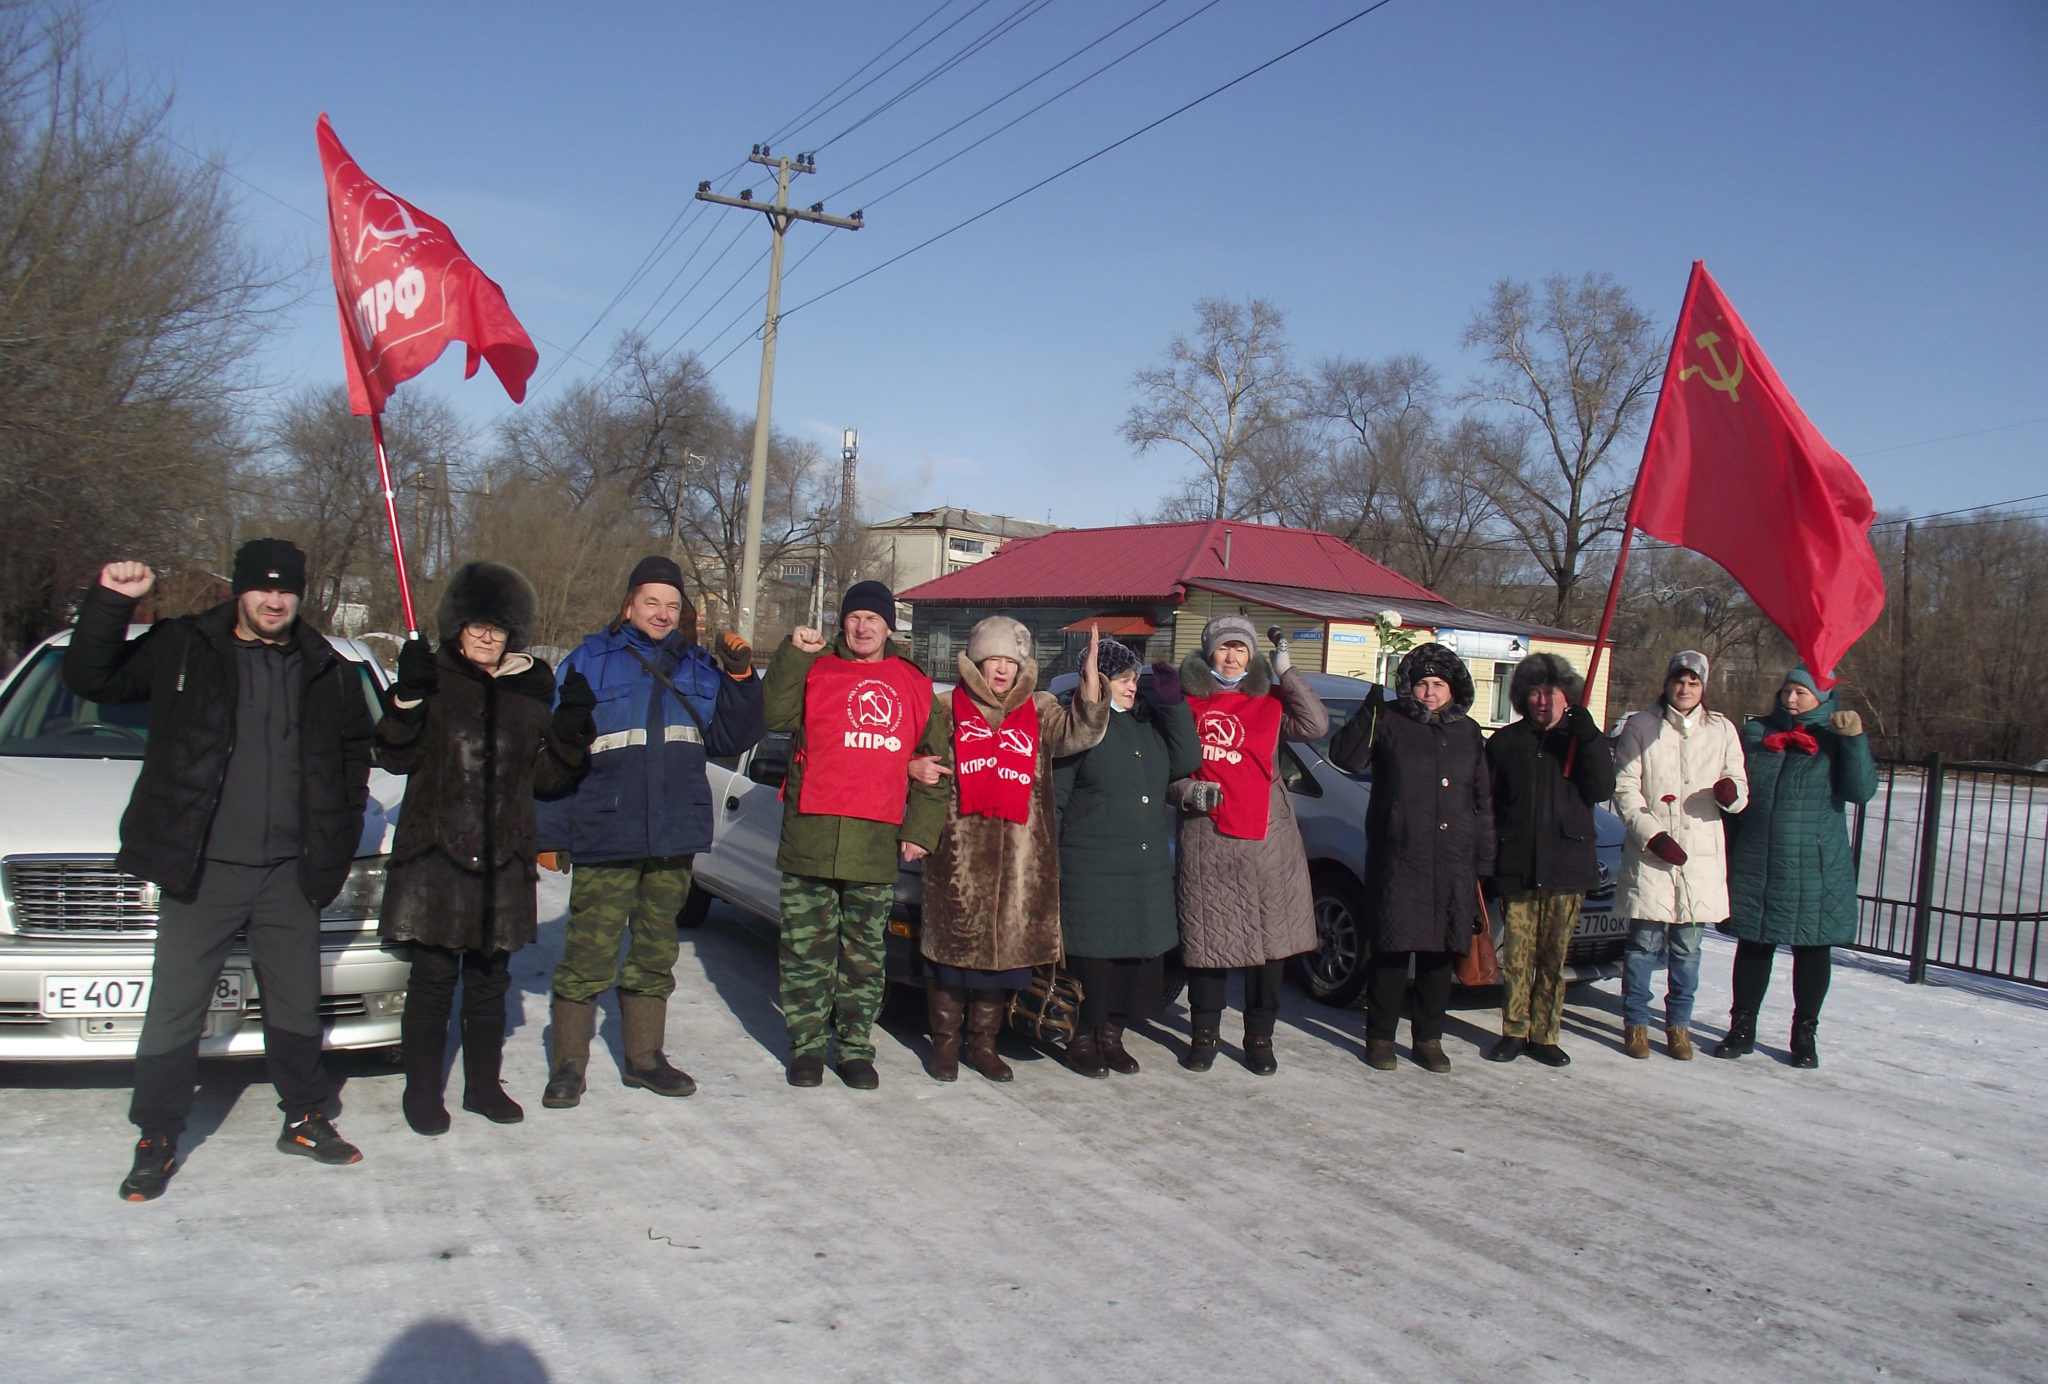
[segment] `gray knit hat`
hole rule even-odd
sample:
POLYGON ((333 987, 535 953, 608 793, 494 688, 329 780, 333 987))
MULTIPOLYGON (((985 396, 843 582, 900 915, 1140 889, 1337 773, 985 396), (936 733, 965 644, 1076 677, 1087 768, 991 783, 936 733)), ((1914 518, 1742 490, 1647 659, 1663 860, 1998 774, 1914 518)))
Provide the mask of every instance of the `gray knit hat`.
POLYGON ((1200 650, 1204 659, 1212 664, 1217 648, 1224 643, 1235 641, 1243 644, 1250 653, 1257 653, 1259 646, 1256 628, 1248 617, 1238 614, 1226 614, 1213 617, 1204 627, 1201 638, 1200 650))
POLYGON ((1665 679, 1666 683, 1682 672, 1691 672, 1705 685, 1709 680, 1709 660, 1702 652, 1695 650, 1682 650, 1672 656, 1666 670, 1665 679))

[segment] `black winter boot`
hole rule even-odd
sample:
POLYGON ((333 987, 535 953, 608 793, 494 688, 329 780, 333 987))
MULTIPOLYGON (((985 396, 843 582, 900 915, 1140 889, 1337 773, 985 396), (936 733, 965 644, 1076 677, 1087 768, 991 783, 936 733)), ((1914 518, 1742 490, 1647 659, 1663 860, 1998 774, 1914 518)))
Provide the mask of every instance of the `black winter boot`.
POLYGON ((1106 1079, 1109 1074, 1100 1046, 1097 1029, 1080 1025, 1064 1049, 1065 1064, 1077 1074, 1092 1079, 1106 1079))
POLYGON ((1243 1039, 1244 1064, 1251 1073, 1262 1076, 1276 1074, 1278 1065, 1274 1051, 1272 1034, 1257 1035, 1246 1033, 1243 1039))
POLYGON ((1218 1028, 1196 1026, 1191 1033, 1189 1046, 1181 1061, 1181 1065, 1188 1070, 1198 1072, 1210 1071, 1220 1048, 1220 1032, 1218 1028))
POLYGON ((524 1116, 523 1108, 504 1091, 501 1082, 501 1067, 504 1037, 504 1022, 496 1019, 469 1019, 464 1021, 462 1050, 465 1080, 462 1108, 498 1124, 520 1123, 524 1116))
POLYGON ((1794 1068, 1813 1069, 1819 1066, 1817 1050, 1817 1019, 1796 1020, 1792 1028, 1790 1044, 1791 1064, 1794 1068))
POLYGON ((428 1012, 415 1012, 408 994, 409 1005, 401 1020, 400 1059, 405 1081, 401 1102, 404 1119, 413 1132, 430 1137, 446 1133, 452 1121, 445 1106, 443 1065, 448 1015, 445 1009, 433 1013, 427 1005, 419 1008, 428 1012))
POLYGON ((1140 1070, 1139 1062, 1126 1050, 1123 1042, 1124 1024, 1111 1020, 1099 1026, 1096 1031, 1098 1045, 1105 1066, 1111 1071, 1121 1075, 1137 1074, 1140 1070))
POLYGON ((1713 1057, 1725 1059, 1735 1059, 1752 1053, 1754 1049, 1757 1015, 1755 1011, 1736 1010, 1731 1012, 1727 1035, 1713 1048, 1713 1057))

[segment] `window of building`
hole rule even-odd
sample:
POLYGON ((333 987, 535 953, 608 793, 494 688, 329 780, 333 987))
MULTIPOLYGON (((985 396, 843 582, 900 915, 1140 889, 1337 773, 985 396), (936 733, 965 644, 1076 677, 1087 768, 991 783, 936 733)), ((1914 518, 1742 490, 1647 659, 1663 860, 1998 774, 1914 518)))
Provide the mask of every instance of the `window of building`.
POLYGON ((950 537, 947 545, 949 552, 976 555, 983 554, 985 545, 983 541, 957 537, 950 537))
POLYGON ((1492 720, 1498 723, 1504 723, 1515 718, 1518 713, 1511 703, 1510 688, 1517 664, 1512 662, 1494 662, 1493 667, 1494 687, 1492 720))
POLYGON ((805 566, 801 565, 784 564, 780 569, 780 579, 787 582, 799 582, 808 584, 811 578, 810 570, 805 566))

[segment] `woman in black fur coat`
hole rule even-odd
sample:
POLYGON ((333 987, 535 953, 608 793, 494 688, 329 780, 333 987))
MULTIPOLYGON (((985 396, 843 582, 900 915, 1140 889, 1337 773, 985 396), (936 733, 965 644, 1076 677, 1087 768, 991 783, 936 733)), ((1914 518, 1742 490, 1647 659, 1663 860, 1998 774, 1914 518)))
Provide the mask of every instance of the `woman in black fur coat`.
POLYGON ((457 977, 463 978, 464 1108, 499 1123, 518 1122, 524 1113, 499 1085, 510 955, 537 935, 534 794, 561 792, 574 784, 586 767, 594 697, 579 673, 565 680, 557 709, 555 677, 546 663, 523 651, 535 619, 536 597, 525 577, 509 567, 472 561, 453 574, 438 611, 439 649, 418 638, 405 646, 377 738, 378 764, 410 778, 390 861, 379 930, 385 942, 410 944, 412 965, 401 1029, 405 1119, 418 1134, 440 1134, 451 1124, 443 1099, 443 1060, 457 977))

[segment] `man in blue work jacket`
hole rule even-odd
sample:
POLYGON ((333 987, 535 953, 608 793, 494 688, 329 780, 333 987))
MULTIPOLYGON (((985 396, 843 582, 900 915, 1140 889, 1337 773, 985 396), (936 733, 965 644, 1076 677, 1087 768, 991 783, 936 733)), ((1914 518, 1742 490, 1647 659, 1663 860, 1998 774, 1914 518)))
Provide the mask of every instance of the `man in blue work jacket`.
POLYGON ((580 671, 596 697, 588 773, 569 794, 539 804, 539 846, 567 854, 573 871, 564 956, 553 974, 551 1072, 541 1102, 550 1109, 576 1106, 583 1092, 597 997, 617 984, 624 1060, 622 1082, 667 1096, 688 1096, 696 1084, 664 1056, 665 1020, 678 950, 675 918, 689 887, 693 857, 712 843, 713 815, 705 768, 707 757, 741 755, 763 735, 762 697, 748 645, 727 634, 717 659, 696 643, 696 612, 683 593, 683 576, 673 560, 652 555, 634 567, 621 616, 604 630, 590 635, 561 662, 560 678, 580 671))

